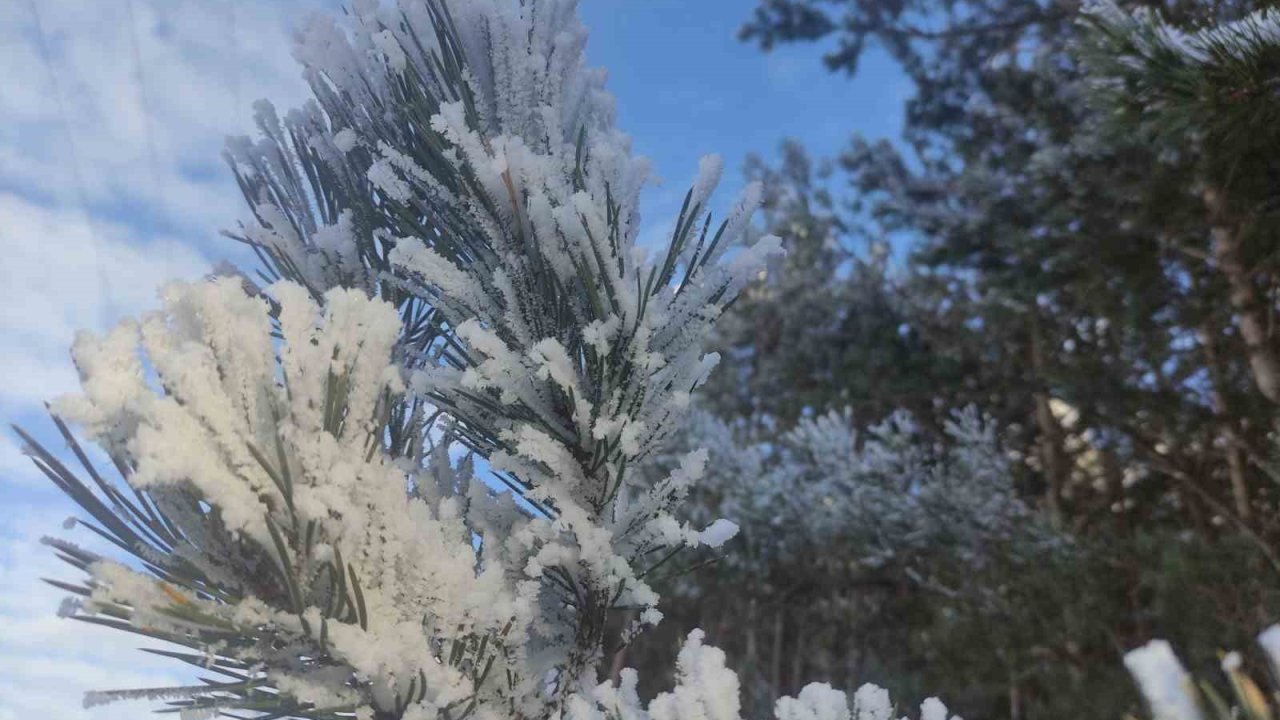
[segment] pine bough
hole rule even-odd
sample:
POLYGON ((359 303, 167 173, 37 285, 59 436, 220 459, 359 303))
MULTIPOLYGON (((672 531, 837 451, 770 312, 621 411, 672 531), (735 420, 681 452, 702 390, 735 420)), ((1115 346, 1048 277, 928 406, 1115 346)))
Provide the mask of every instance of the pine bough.
POLYGON ((1185 31, 1166 21, 1154 8, 1140 6, 1127 11, 1112 0, 1089 0, 1080 19, 1087 31, 1077 51, 1089 72, 1089 82, 1100 104, 1119 119, 1121 128, 1133 133, 1135 126, 1178 145, 1209 143, 1231 148, 1235 152, 1270 152, 1275 140, 1274 128, 1280 119, 1280 105, 1276 101, 1276 86, 1280 78, 1280 11, 1266 6, 1234 20, 1185 31))

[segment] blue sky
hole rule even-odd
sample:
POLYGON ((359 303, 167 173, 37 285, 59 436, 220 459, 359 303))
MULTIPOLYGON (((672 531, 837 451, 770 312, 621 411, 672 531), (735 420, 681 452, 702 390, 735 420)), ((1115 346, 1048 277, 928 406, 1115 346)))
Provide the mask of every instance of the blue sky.
MULTIPOLYGON (((215 260, 244 258, 216 233, 244 214, 238 193, 219 156, 224 135, 248 132, 250 102, 265 96, 284 109, 306 98, 290 53, 291 30, 311 11, 337 9, 336 0, 11 0, 0 4, 0 66, 7 75, 0 91, 0 416, 51 437, 40 412, 43 401, 74 389, 75 375, 66 351, 77 329, 104 330, 120 318, 152 308, 156 287, 167 279, 199 277, 215 260)), ((817 47, 782 48, 766 55, 734 38, 736 29, 749 14, 754 0, 582 0, 581 14, 592 33, 587 53, 593 64, 608 67, 622 125, 662 179, 644 194, 643 211, 652 234, 670 225, 703 153, 723 154, 726 170, 720 201, 727 204, 741 184, 739 168, 748 152, 772 154, 784 137, 799 137, 817 154, 835 153, 855 129, 873 137, 897 135, 910 85, 882 56, 872 55, 856 79, 826 73, 817 47)), ((165 684, 184 679, 170 667, 135 653, 136 640, 61 620, 54 615, 61 594, 38 583, 40 576, 71 577, 37 542, 42 534, 61 534, 91 545, 84 533, 59 528, 74 509, 38 476, 7 433, 0 441, 0 720, 138 718, 146 707, 126 704, 86 711, 79 704, 84 690, 165 684)))
POLYGON ((701 155, 714 151, 725 158, 726 173, 721 200, 728 198, 739 184, 742 161, 750 152, 772 156, 783 138, 799 138, 818 156, 837 153, 854 130, 873 137, 895 136, 901 128, 903 103, 910 93, 910 83, 884 55, 872 53, 856 78, 827 72, 820 62, 821 48, 811 45, 777 48, 768 54, 736 38, 736 32, 756 4, 751 0, 644 0, 584 0, 580 12, 592 34, 587 53, 593 63, 609 68, 611 89, 618 98, 619 125, 633 136, 636 150, 651 159, 664 183, 647 196, 647 217, 661 222, 663 214, 676 210, 701 155))

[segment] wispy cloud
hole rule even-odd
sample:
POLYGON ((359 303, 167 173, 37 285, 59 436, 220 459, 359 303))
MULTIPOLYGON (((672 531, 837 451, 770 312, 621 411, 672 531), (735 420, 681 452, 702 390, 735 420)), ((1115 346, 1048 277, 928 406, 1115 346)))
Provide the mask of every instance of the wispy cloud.
POLYGON ((0 10, 0 67, 20 69, 24 81, 0 85, 0 108, 4 108, 4 141, 0 146, 0 184, 45 199, 59 199, 70 205, 83 199, 96 214, 208 236, 235 217, 240 210, 233 184, 221 165, 220 152, 225 134, 249 131, 249 104, 258 97, 269 97, 285 106, 301 103, 307 92, 290 54, 290 26, 304 14, 301 8, 330 5, 320 1, 256 3, 185 0, 103 0, 98 2, 14 0, 0 10))

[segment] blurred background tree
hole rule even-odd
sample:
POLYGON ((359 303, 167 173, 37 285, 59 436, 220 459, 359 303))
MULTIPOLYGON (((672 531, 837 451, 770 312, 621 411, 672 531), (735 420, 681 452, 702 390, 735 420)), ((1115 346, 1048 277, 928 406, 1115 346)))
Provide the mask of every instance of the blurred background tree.
POLYGON ((704 509, 741 519, 744 561, 691 571, 676 590, 695 601, 673 608, 659 635, 632 650, 628 663, 664 656, 688 628, 700 625, 739 662, 752 716, 768 714, 767 700, 817 678, 846 686, 851 675, 880 682, 901 698, 938 691, 964 716, 1022 718, 1117 717, 1140 706, 1138 695, 1115 669, 1121 653, 1155 636, 1171 639, 1196 670, 1212 666, 1218 650, 1243 646, 1280 611, 1280 530, 1272 432, 1280 386, 1276 323, 1280 252, 1275 232, 1280 32, 1254 2, 1164 2, 1158 9, 1029 0, 762 0, 740 34, 766 51, 782 43, 821 42, 829 70, 852 75, 872 44, 889 52, 915 82, 900 140, 853 138, 838 158, 812 159, 798 141, 786 141, 777 160, 751 159, 744 173, 767 184, 765 230, 784 236, 790 254, 738 300, 719 332, 723 360, 687 442, 710 444, 723 480, 701 500, 704 509), (887 453, 898 463, 897 481, 880 489, 906 503, 939 481, 957 493, 1002 487, 1027 510, 1006 525, 972 525, 976 504, 922 505, 929 521, 880 529, 865 505, 866 465, 887 453), (840 421, 825 428, 849 442, 845 468, 817 464, 796 437, 833 411, 840 421), (811 522, 786 522, 789 497, 826 487, 838 521, 818 533, 811 522), (991 432, 956 434, 948 423, 968 408, 991 432), (955 456, 1000 457, 999 483, 955 456), (887 445, 881 433, 897 410, 915 419, 887 445), (886 536, 912 552, 876 554, 886 536))

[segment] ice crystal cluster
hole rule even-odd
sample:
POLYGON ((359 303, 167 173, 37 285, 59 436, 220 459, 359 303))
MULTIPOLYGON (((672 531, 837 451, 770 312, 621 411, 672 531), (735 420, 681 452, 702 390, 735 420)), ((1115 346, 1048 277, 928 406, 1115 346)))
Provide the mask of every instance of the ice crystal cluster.
MULTIPOLYGON (((254 276, 229 269, 204 282, 166 286, 160 310, 99 337, 81 335, 73 351, 83 390, 54 404, 55 422, 84 470, 76 472, 24 434, 37 465, 82 507, 82 523, 123 552, 114 561, 59 538, 47 541, 85 578, 56 584, 72 594, 62 614, 169 643, 156 651, 208 673, 202 685, 92 693, 87 705, 135 696, 165 699, 185 717, 428 718, 572 718, 576 720, 733 720, 739 716, 738 680, 696 631, 677 657, 678 686, 642 706, 631 670, 616 685, 599 672, 613 653, 662 616, 647 577, 678 553, 709 553, 735 534, 728 519, 690 526, 673 512, 705 472, 706 452, 690 451, 659 478, 637 471, 679 426, 693 392, 716 363, 702 343, 725 306, 780 245, 748 230, 761 189, 749 186, 718 224, 707 210, 721 162, 704 158, 666 247, 651 253, 638 246, 638 199, 648 169, 616 127, 602 72, 584 66, 585 34, 570 0, 405 0, 397 6, 357 0, 343 24, 319 17, 300 32, 296 52, 316 99, 281 119, 267 102, 255 107, 262 138, 231 140, 226 154, 253 215, 229 235, 253 248, 261 263, 254 276), (118 479, 97 470, 64 419, 103 448, 118 479)), ((893 710, 882 690, 867 686, 853 697, 816 684, 778 703, 779 718, 885 720, 893 710)), ((946 711, 933 699, 921 709, 925 718, 942 718, 946 711)))

